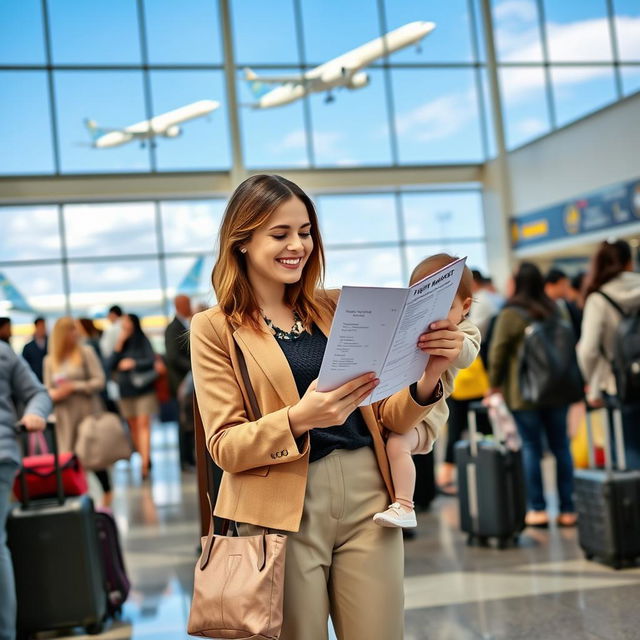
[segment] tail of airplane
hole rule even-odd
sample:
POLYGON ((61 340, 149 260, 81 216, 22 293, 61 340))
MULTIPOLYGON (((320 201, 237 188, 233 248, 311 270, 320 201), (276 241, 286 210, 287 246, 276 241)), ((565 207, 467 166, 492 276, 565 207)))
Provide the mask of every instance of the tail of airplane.
POLYGON ((196 259, 194 263, 178 286, 177 289, 177 293, 188 295, 193 295, 201 293, 200 286, 200 282, 204 260, 204 256, 201 256, 196 259))
POLYGON ((6 276, 3 272, 0 272, 0 287, 7 301, 10 302, 12 310, 32 313, 36 312, 24 297, 6 276))
POLYGON ((105 134, 108 131, 98 126, 98 124, 93 120, 85 117, 84 122, 85 126, 88 130, 93 141, 105 134))
POLYGON ((259 77, 252 69, 248 68, 244 68, 245 80, 247 82, 252 93, 256 99, 260 98, 268 92, 269 92, 270 88, 269 86, 260 81, 259 77))

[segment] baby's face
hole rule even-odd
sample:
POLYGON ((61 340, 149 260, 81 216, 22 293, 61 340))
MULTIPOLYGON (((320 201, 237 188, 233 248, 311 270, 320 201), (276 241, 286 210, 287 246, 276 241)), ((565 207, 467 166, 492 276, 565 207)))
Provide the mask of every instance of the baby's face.
POLYGON ((456 325, 460 324, 470 309, 471 303, 471 298, 462 299, 459 295, 456 295, 447 318, 451 323, 456 325))

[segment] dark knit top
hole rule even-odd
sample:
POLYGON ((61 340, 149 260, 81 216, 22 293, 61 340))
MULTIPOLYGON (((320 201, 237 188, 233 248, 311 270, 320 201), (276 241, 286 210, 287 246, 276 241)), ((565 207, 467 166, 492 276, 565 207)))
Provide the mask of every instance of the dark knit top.
MULTIPOLYGON (((311 334, 305 331, 298 337, 294 339, 277 339, 292 371, 300 397, 305 394, 310 383, 318 377, 327 342, 327 338, 318 327, 314 325, 311 334)), ((343 425, 310 430, 310 462, 317 461, 337 449, 353 450, 373 444, 372 437, 359 409, 355 409, 349 416, 343 425)))

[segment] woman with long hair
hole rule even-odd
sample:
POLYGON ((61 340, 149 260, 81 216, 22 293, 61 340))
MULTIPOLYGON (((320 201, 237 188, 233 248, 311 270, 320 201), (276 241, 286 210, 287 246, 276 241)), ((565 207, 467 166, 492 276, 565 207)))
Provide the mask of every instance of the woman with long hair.
MULTIPOLYGON (((612 365, 615 333, 624 315, 640 309, 640 274, 633 272, 632 248, 626 241, 619 240, 612 242, 603 242, 593 257, 585 282, 585 300, 581 339, 578 348, 578 358, 587 386, 587 400, 592 407, 603 407, 607 398, 616 398, 618 391, 612 365)), ((621 407, 627 466, 634 469, 640 469, 640 398, 635 402, 622 402, 621 407)))
POLYGON ((120 398, 119 405, 121 414, 128 422, 134 445, 141 457, 142 479, 147 479, 149 475, 151 447, 151 419, 158 409, 154 385, 156 374, 156 357, 150 342, 142 330, 139 317, 134 314, 123 315, 121 322, 121 329, 113 353, 107 361, 107 371, 114 374, 119 387, 120 398))
POLYGON ((329 392, 318 392, 316 386, 338 293, 322 289, 324 254, 314 204, 297 185, 277 175, 256 175, 244 181, 232 195, 225 212, 219 236, 219 253, 212 278, 219 305, 194 316, 191 327, 191 348, 194 382, 210 454, 224 472, 214 514, 238 522, 241 535, 262 531, 262 527, 287 533, 282 640, 326 640, 329 614, 340 640, 400 640, 403 636, 403 553, 401 529, 377 527, 371 517, 395 499, 383 438, 384 431, 406 432, 423 419, 442 394, 441 374, 459 354, 464 337, 447 321, 435 324, 433 331, 420 337, 417 345, 432 356, 419 382, 371 406, 358 407, 378 384, 374 373, 365 374, 329 392))
POLYGON ((543 453, 543 433, 556 460, 556 477, 560 511, 556 522, 561 526, 574 526, 577 520, 573 499, 573 465, 567 432, 567 415, 569 403, 551 407, 541 407, 523 400, 519 385, 519 352, 528 326, 535 321, 547 319, 560 312, 557 306, 545 293, 543 276, 536 265, 524 261, 515 274, 513 281, 514 292, 497 318, 491 343, 489 357, 489 376, 491 389, 502 392, 506 403, 512 412, 522 439, 526 488, 529 510, 526 516, 526 525, 544 527, 549 524, 541 470, 541 460, 543 453))
MULTIPOLYGON (((49 352, 44 361, 44 383, 54 404, 54 410, 56 422, 56 433, 60 452, 70 452, 74 451, 78 435, 78 428, 82 420, 98 410, 99 394, 105 386, 105 375, 101 364, 92 347, 80 344, 79 335, 76 323, 71 317, 62 317, 56 321, 50 337, 49 352)), ((94 471, 104 492, 102 505, 110 506, 112 498, 112 491, 108 470, 94 471)))

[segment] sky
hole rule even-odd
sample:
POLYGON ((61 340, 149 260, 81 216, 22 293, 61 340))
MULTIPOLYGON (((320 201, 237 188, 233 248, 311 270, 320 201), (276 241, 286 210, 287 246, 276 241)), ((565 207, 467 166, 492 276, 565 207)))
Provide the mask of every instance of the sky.
MULTIPOLYGON (((248 168, 348 167, 482 162, 493 149, 491 134, 486 149, 484 111, 488 112, 486 71, 473 65, 484 62, 477 1, 383 0, 384 15, 378 15, 378 0, 299 0, 301 29, 297 29, 293 0, 231 0, 235 69, 244 162, 248 168), (323 62, 413 20, 433 20, 437 26, 420 47, 405 48, 367 70, 371 83, 361 90, 338 90, 329 105, 321 93, 277 109, 257 110, 246 106, 254 100, 242 76, 246 66, 263 75, 294 74, 323 62)), ((156 171, 229 170, 231 158, 222 44, 216 0, 147 0, 142 4, 147 47, 142 51, 136 0, 48 0, 53 73, 47 74, 40 0, 0 0, 0 175, 49 174, 55 171, 50 119, 53 105, 58 128, 60 172, 64 174, 145 172, 156 171), (202 99, 220 100, 221 107, 208 116, 184 124, 179 138, 158 138, 153 147, 136 142, 113 149, 92 149, 84 120, 89 117, 105 128, 121 128, 185 104, 202 99), (146 75, 141 68, 146 58, 151 70, 146 75)), ((74 295, 93 291, 98 283, 112 291, 176 286, 199 254, 207 255, 202 286, 206 287, 224 200, 191 201, 135 204, 67 205, 61 214, 56 207, 1 208, 0 268, 28 295, 61 294, 66 277, 74 295), (60 222, 64 223, 69 266, 61 266, 60 222), (46 268, 8 262, 50 259, 46 268), (165 261, 157 258, 161 248, 169 255, 165 261)), ((550 66, 551 92, 547 92, 538 9, 535 0, 496 0, 492 5, 507 144, 512 149, 550 131, 553 123, 560 127, 618 99, 605 0, 543 0, 550 66)), ((317 198, 328 258, 327 285, 370 284, 397 286, 405 283, 410 268, 425 255, 443 250, 468 256, 471 266, 487 269, 480 195, 475 191, 404 194, 381 193, 317 198)), ((640 1, 613 0, 623 95, 640 90, 640 1)))

